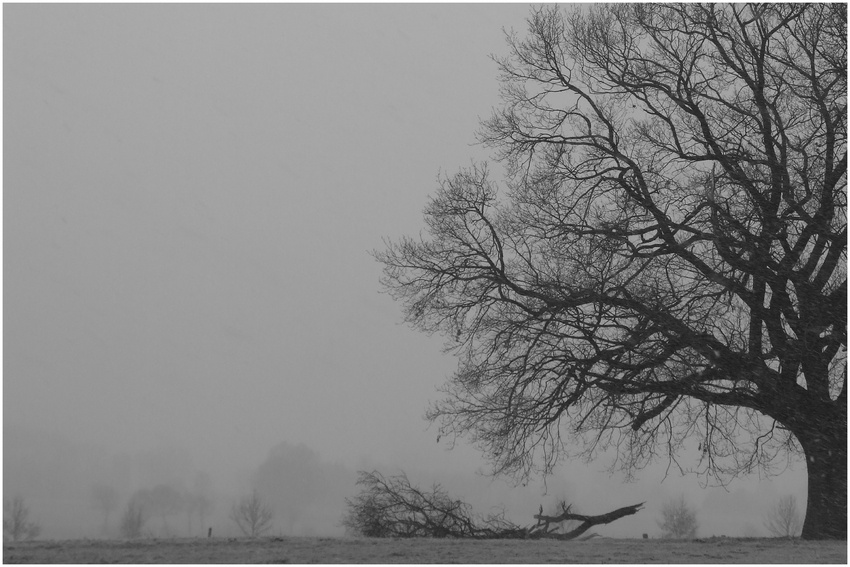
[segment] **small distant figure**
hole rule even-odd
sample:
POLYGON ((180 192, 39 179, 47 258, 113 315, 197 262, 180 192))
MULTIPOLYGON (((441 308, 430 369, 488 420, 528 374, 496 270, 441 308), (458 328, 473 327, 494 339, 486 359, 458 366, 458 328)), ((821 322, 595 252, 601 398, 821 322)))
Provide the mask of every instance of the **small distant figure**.
POLYGON ((208 529, 208 538, 211 538, 212 529, 210 526, 208 529))
POLYGON ((642 535, 643 539, 648 539, 648 535, 647 533, 643 533, 642 535))

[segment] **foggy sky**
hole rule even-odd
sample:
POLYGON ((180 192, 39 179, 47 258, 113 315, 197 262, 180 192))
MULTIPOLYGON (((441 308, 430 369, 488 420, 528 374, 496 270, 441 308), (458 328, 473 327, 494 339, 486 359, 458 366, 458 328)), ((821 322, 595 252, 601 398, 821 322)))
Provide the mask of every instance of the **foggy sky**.
MULTIPOLYGON (((448 451, 421 416, 456 363, 441 353, 441 339, 416 333, 402 324, 400 307, 379 291, 380 265, 368 254, 387 238, 420 233, 423 209, 441 171, 449 174, 488 153, 474 144, 477 125, 498 102, 497 68, 488 55, 507 53, 502 27, 524 33, 528 5, 32 5, 4 5, 4 301, 3 422, 118 451, 138 452, 171 445, 188 451, 196 468, 227 474, 256 468, 278 443, 304 443, 327 459, 354 468, 364 460, 402 469, 470 474, 486 464, 465 442, 448 451)), ((606 464, 567 463, 568 485, 602 507, 629 504, 678 490, 696 490, 696 480, 672 480, 669 492, 660 482, 665 466, 641 474, 639 483, 622 488, 621 479, 598 474, 606 464)), ((804 467, 794 469, 788 486, 799 489, 804 467)), ((760 490, 755 479, 733 486, 746 491, 760 490)))

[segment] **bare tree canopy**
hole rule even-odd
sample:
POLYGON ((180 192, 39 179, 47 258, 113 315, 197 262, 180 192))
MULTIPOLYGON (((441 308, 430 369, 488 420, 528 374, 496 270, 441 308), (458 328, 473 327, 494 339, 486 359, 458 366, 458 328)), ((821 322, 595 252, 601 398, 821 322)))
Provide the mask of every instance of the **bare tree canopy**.
POLYGON ((109 515, 118 507, 119 497, 115 488, 110 485, 99 482, 92 485, 90 493, 93 506, 103 514, 103 524, 102 531, 104 534, 108 533, 108 525, 109 515))
POLYGON ((119 528, 123 537, 130 539, 134 539, 142 536, 142 531, 147 518, 142 502, 143 498, 137 492, 128 502, 122 515, 119 528))
POLYGON ((764 524, 769 533, 776 537, 794 537, 799 534, 801 526, 801 520, 799 515, 795 497, 792 495, 785 495, 771 509, 765 519, 764 524))
POLYGON ((273 512, 264 502, 255 488, 250 495, 242 498, 239 503, 234 505, 229 516, 238 526, 244 535, 251 537, 261 537, 270 531, 272 527, 273 512))
POLYGON ((29 520, 29 509, 25 504, 22 496, 16 496, 10 501, 5 499, 4 503, 3 528, 5 538, 12 541, 29 540, 37 538, 41 532, 41 526, 36 522, 29 520))
POLYGON ((406 320, 425 332, 442 332, 461 363, 427 417, 439 423, 441 435, 469 436, 491 460, 494 473, 521 476, 549 472, 562 456, 577 453, 589 459, 608 448, 617 448, 617 464, 631 473, 658 458, 675 460, 690 438, 703 454, 695 472, 716 483, 761 468, 769 474, 777 459, 802 450, 808 467, 808 503, 803 538, 846 538, 846 310, 846 123, 847 79, 846 4, 631 4, 534 8, 526 39, 508 33, 509 55, 500 60, 502 105, 482 126, 480 136, 506 170, 505 189, 499 190, 483 164, 444 179, 425 211, 427 235, 390 242, 375 255, 384 265, 383 285, 405 306, 406 320))
POLYGON ((360 471, 357 484, 363 488, 355 498, 345 500, 349 509, 343 519, 343 526, 351 533, 368 537, 423 537, 493 539, 507 538, 538 539, 542 538, 575 539, 595 525, 607 524, 626 516, 634 514, 642 508, 643 503, 624 507, 602 515, 590 516, 572 512, 570 506, 562 503, 560 512, 553 516, 543 514, 542 510, 534 517, 538 523, 528 527, 519 526, 507 520, 503 512, 486 516, 473 515, 470 504, 453 498, 438 484, 427 491, 411 484, 404 473, 386 478, 377 471, 367 472, 360 471), (576 521, 581 523, 569 531, 560 531, 566 521, 576 521))

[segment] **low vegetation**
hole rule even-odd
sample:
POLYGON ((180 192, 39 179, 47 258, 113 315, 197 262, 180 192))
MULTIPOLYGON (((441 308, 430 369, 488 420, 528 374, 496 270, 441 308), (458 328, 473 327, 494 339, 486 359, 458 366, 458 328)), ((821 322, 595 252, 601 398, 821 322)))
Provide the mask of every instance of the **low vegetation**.
POLYGON ((260 563, 435 564, 457 563, 470 564, 559 564, 567 563, 598 564, 690 563, 711 564, 729 563, 734 564, 847 564, 846 541, 816 542, 771 538, 750 539, 718 538, 692 540, 624 539, 595 538, 585 541, 491 539, 485 540, 418 538, 360 538, 272 537, 268 538, 209 538, 145 539, 131 541, 85 540, 17 542, 4 545, 3 563, 54 564, 58 563, 207 564, 215 563, 234 564, 260 563))

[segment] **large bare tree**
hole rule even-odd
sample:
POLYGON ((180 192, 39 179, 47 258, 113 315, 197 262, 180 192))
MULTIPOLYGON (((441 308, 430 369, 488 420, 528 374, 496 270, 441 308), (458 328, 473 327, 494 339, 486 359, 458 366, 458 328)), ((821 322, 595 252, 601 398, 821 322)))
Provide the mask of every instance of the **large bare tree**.
POLYGON ((532 9, 526 38, 508 33, 509 55, 500 60, 502 105, 482 125, 480 137, 507 172, 501 191, 481 164, 444 179, 425 211, 427 235, 390 242, 376 254, 385 267, 383 284, 405 307, 407 321, 427 332, 441 331, 461 363, 428 415, 444 435, 469 436, 491 460, 494 472, 523 476, 551 471, 558 459, 575 452, 592 459, 605 449, 617 448, 616 463, 631 472, 660 457, 674 463, 691 442, 700 448, 697 473, 720 483, 760 467, 769 473, 783 457, 803 452, 808 469, 808 502, 803 538, 846 538, 847 437, 846 400, 846 135, 847 67, 846 4, 673 5, 631 4, 565 8, 551 6, 532 9))

